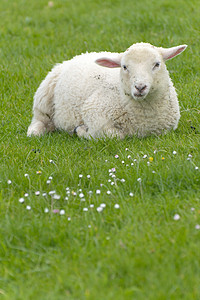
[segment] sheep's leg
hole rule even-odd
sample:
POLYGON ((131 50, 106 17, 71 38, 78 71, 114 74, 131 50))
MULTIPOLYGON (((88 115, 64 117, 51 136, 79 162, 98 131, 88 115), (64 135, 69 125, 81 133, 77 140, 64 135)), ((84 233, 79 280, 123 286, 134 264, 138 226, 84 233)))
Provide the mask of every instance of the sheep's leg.
MULTIPOLYGON (((99 128, 99 129, 94 130, 94 128, 92 131, 92 125, 91 128, 89 128, 85 125, 80 125, 75 128, 75 133, 80 137, 86 138, 88 139, 92 137, 94 138, 109 137, 116 137, 122 139, 125 137, 125 134, 120 130, 116 128, 111 126, 106 126, 106 127, 101 125, 99 128)), ((106 122, 107 125, 108 125, 109 122, 106 122)), ((105 123, 103 124, 105 125, 105 123)))
POLYGON ((102 89, 96 91, 85 101, 81 111, 82 119, 84 125, 76 127, 76 132, 79 137, 89 138, 116 137, 123 139, 125 135, 123 128, 115 126, 115 120, 112 120, 110 116, 110 111, 112 111, 112 107, 110 107, 105 103, 104 94, 104 90, 100 90, 102 89))
POLYGON ((112 128, 106 128, 108 129, 104 130, 104 136, 111 137, 111 138, 116 137, 122 139, 126 138, 125 137, 125 134, 120 130, 114 127, 110 127, 112 128))
POLYGON ((88 127, 83 124, 78 126, 77 126, 74 131, 78 136, 79 137, 90 138, 90 135, 88 133, 88 127))
POLYGON ((34 111, 34 116, 30 125, 28 128, 27 135, 28 136, 34 135, 37 136, 43 135, 45 133, 55 130, 55 127, 50 117, 50 116, 44 114, 36 109, 34 111))
POLYGON ((39 136, 44 134, 46 129, 45 126, 46 125, 42 122, 38 120, 34 119, 28 128, 27 135, 28 136, 34 135, 37 136, 37 135, 39 136))
POLYGON ((33 118, 31 123, 28 129, 27 135, 29 136, 34 135, 41 135, 47 132, 53 131, 55 128, 53 121, 54 108, 53 106, 54 90, 59 77, 61 71, 62 65, 56 65, 52 70, 46 77, 40 85, 38 89, 35 94, 34 98, 33 113, 33 118))

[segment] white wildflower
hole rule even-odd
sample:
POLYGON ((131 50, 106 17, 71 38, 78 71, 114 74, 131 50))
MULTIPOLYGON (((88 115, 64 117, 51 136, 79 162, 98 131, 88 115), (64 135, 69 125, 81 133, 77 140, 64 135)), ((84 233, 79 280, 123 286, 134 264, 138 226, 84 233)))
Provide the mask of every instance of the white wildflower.
POLYGON ((56 192, 57 191, 53 190, 49 192, 49 195, 52 195, 56 193, 56 192))
POLYGON ((179 220, 180 219, 180 215, 179 214, 175 214, 173 218, 175 220, 179 220))
POLYGON ((98 207, 97 210, 98 212, 102 212, 103 210, 103 208, 102 207, 98 207))
POLYGON ((24 198, 20 198, 19 201, 20 203, 24 203, 25 199, 24 198))
POLYGON ((53 199, 58 200, 62 197, 61 196, 57 194, 54 194, 53 197, 53 199))

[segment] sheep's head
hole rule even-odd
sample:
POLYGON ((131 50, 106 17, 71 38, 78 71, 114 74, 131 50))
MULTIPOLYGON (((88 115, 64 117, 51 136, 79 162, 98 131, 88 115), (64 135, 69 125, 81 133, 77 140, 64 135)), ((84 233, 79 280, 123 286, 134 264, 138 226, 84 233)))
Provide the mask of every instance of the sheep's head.
POLYGON ((161 71, 166 70, 165 65, 165 61, 172 58, 176 56, 186 49, 187 45, 181 45, 176 47, 168 48, 158 48, 146 43, 138 43, 133 45, 123 53, 119 54, 117 58, 108 58, 104 57, 96 60, 96 63, 102 66, 112 68, 121 67, 121 81, 123 90, 125 94, 131 96, 135 100, 141 100, 145 99, 148 94, 153 90, 155 91, 159 76, 161 76, 161 71))

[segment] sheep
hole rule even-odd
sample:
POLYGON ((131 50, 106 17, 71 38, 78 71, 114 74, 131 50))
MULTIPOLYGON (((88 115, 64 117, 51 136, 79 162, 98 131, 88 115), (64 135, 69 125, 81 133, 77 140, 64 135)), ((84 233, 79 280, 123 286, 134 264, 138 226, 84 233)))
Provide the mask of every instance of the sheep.
POLYGON ((170 48, 166 48, 156 47, 148 43, 135 43, 123 53, 99 52, 86 53, 76 56, 72 59, 56 65, 43 81, 34 95, 33 118, 28 130, 27 135, 42 135, 46 132, 50 132, 56 129, 63 129, 71 134, 75 132, 80 137, 88 138, 117 137, 122 139, 126 136, 132 136, 145 137, 149 135, 159 135, 177 127, 180 116, 179 105, 176 92, 166 67, 165 61, 175 57, 186 49, 187 45, 181 45, 170 48))

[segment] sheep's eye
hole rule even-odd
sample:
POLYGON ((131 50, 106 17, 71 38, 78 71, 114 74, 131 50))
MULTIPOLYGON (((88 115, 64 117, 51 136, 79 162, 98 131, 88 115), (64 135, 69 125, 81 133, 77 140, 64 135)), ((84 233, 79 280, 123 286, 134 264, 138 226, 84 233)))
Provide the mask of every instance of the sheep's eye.
POLYGON ((125 65, 123 65, 123 69, 126 71, 127 70, 127 66, 125 65))
POLYGON ((155 63, 155 64, 153 68, 154 69, 158 68, 160 66, 160 62, 159 62, 155 63))

